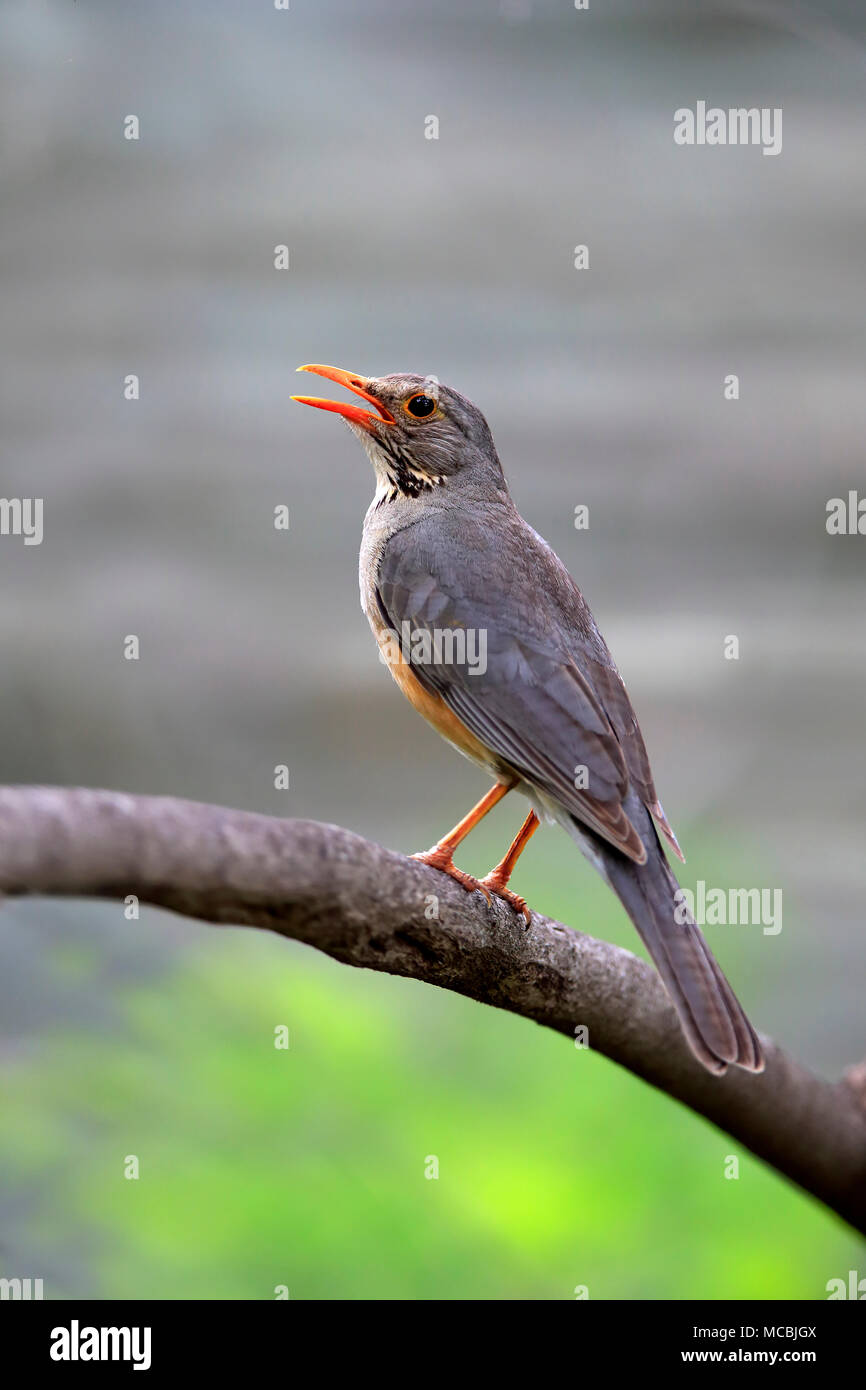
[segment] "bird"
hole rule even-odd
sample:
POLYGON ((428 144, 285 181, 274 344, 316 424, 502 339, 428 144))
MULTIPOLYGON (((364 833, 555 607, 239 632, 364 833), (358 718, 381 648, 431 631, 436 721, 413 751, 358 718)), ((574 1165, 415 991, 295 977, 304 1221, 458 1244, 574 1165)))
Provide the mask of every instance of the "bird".
POLYGON ((663 848, 662 838, 680 860, 685 859, 659 800, 640 727, 622 678, 577 584, 552 548, 521 516, 510 493, 489 425, 477 405, 433 375, 399 373, 370 377, 320 363, 298 367, 349 389, 355 402, 296 394, 294 401, 340 415, 372 462, 376 487, 363 527, 359 566, 361 603, 390 672, 409 701, 448 742, 495 779, 491 789, 448 834, 416 858, 450 876, 467 890, 500 897, 531 923, 528 905, 507 886, 517 860, 541 822, 560 824, 619 898, 662 978, 692 1053, 708 1071, 721 1076, 732 1065, 756 1073, 764 1068, 761 1043, 686 905, 663 848), (455 866, 454 852, 473 828, 511 790, 528 798, 531 809, 502 860, 481 880, 455 866))

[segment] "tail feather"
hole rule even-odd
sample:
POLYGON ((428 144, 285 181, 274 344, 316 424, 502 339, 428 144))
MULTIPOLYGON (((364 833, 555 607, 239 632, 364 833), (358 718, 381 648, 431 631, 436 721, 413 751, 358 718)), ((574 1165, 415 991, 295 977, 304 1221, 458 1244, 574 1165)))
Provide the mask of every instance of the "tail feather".
POLYGON ((756 1032, 742 1008, 730 984, 709 948, 705 939, 695 925, 694 931, 703 952, 714 973, 720 992, 727 1002, 730 1011, 729 1015, 737 1033, 737 1042, 738 1054, 734 1061, 745 1069, 760 1072, 764 1067, 763 1052, 756 1032))
POLYGON ((700 1062, 711 1071, 722 1075, 730 1063, 755 1072, 763 1071, 764 1061, 758 1037, 693 919, 678 921, 686 910, 675 901, 679 886, 669 867, 648 813, 641 819, 629 810, 630 816, 640 823, 641 836, 649 851, 646 865, 636 864, 611 847, 594 838, 593 856, 622 902, 643 941, 676 1008, 688 1043, 700 1062))

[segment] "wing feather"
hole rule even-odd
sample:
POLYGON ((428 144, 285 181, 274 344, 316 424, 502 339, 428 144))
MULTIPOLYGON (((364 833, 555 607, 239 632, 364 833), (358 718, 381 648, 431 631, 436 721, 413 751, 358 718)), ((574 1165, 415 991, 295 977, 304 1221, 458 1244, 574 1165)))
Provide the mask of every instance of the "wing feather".
POLYGON ((545 793, 636 862, 645 862, 647 850, 623 806, 631 784, 651 809, 657 801, 644 744, 625 688, 576 586, 548 546, 523 523, 522 544, 503 554, 502 532, 492 544, 490 530, 462 519, 459 534, 452 519, 439 515, 395 533, 381 551, 375 590, 383 619, 391 630, 429 633, 430 660, 412 659, 413 670, 427 690, 436 694, 504 766, 545 793), (443 660, 432 637, 446 629, 484 632, 487 662, 483 670, 443 660), (543 560, 545 581, 543 588, 534 572, 543 560))

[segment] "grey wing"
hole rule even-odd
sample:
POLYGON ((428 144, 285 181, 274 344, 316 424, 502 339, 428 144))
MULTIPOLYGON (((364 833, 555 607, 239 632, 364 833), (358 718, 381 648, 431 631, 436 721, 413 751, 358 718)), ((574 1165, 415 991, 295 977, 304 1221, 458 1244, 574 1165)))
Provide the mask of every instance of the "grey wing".
MULTIPOLYGON (((646 848, 623 807, 631 781, 623 747, 598 692, 575 660, 574 647, 582 642, 574 614, 560 611, 566 599, 558 591, 567 574, 562 568, 536 575, 539 562, 556 560, 549 550, 531 555, 535 534, 525 527, 525 545, 503 545, 500 537, 461 516, 459 529, 436 516, 396 533, 383 548, 375 587, 383 621, 394 631, 428 635, 413 645, 423 655, 410 657, 414 673, 429 692, 438 695, 471 732, 514 773, 565 807, 572 815, 638 863, 646 862, 646 848), (487 644, 483 663, 448 659, 442 633, 462 631, 487 644)), ((630 714, 618 710, 622 726, 637 725, 615 668, 605 679, 611 689, 616 678, 630 714)), ((589 664, 597 664, 598 649, 589 664)))

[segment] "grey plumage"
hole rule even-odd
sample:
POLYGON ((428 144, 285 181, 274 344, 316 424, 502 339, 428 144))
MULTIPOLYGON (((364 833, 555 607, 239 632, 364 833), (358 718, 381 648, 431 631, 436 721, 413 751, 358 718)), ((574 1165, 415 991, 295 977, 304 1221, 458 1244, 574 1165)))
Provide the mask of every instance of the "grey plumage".
POLYGON ((474 759, 500 780, 514 780, 542 817, 561 823, 616 893, 636 927, 673 1001, 692 1051, 707 1068, 721 1074, 729 1063, 754 1071, 764 1066, 757 1037, 695 923, 677 920, 677 883, 661 848, 657 825, 678 854, 679 848, 659 802, 639 725, 619 672, 576 584, 551 548, 525 522, 512 502, 488 425, 475 406, 450 388, 439 386, 431 419, 414 420, 404 407, 430 378, 403 375, 361 379, 367 400, 381 403, 383 419, 348 420, 374 465, 379 487, 365 519, 360 565, 362 603, 378 636, 384 627, 398 634, 406 623, 415 633, 468 630, 486 635, 486 668, 483 673, 433 655, 412 663, 412 670, 428 695, 443 703, 477 741, 474 759))

